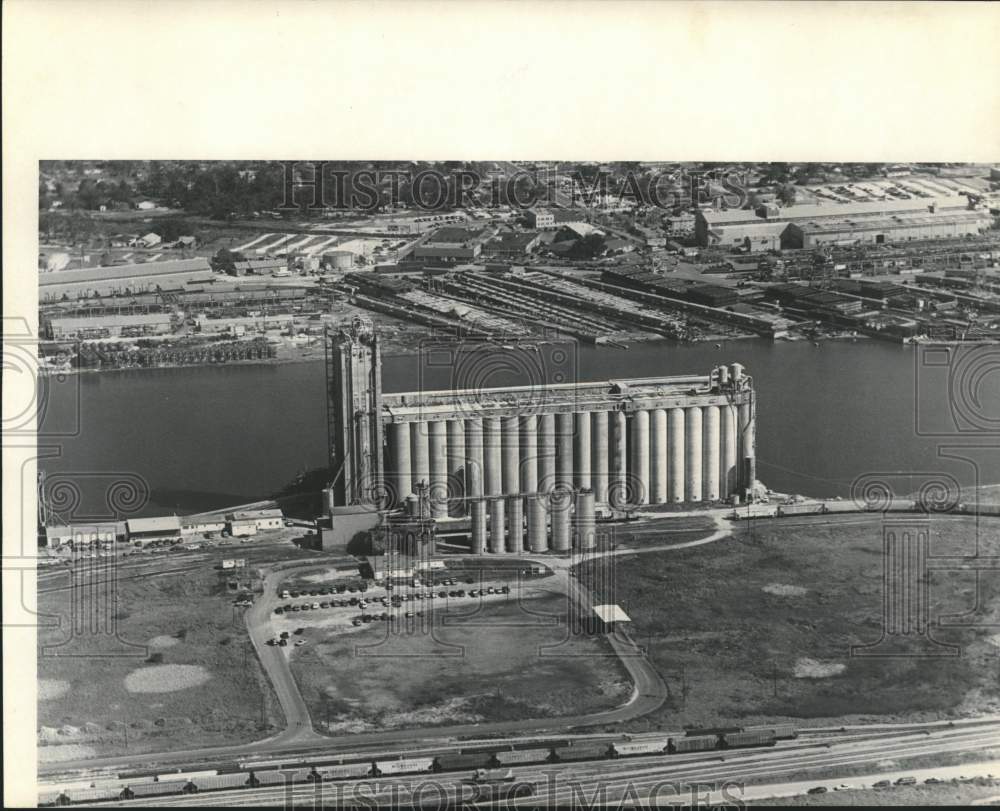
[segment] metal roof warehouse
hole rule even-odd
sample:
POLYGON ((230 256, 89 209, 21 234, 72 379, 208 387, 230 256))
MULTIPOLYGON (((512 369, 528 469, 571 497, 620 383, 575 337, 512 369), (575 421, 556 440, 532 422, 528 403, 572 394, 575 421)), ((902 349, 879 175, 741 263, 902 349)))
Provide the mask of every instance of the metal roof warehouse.
POLYGON ((143 263, 139 264, 78 269, 39 274, 39 290, 41 299, 57 299, 63 296, 92 295, 114 295, 128 291, 132 294, 158 288, 169 289, 181 289, 188 284, 212 281, 213 274, 207 258, 197 258, 143 263))

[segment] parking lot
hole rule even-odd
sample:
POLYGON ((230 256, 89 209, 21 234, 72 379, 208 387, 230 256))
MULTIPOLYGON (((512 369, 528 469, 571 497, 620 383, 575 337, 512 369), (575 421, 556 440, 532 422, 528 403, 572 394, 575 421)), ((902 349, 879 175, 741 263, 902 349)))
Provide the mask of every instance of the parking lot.
POLYGON ((433 578, 375 585, 357 578, 334 585, 326 585, 305 589, 280 587, 278 596, 281 601, 272 611, 272 625, 277 633, 268 643, 285 647, 289 645, 288 636, 280 636, 297 622, 306 621, 309 626, 319 625, 329 629, 339 626, 346 630, 377 622, 394 623, 427 615, 437 606, 446 610, 454 604, 484 604, 488 602, 509 601, 512 593, 511 584, 504 582, 486 582, 467 574, 463 577, 437 576, 433 578))

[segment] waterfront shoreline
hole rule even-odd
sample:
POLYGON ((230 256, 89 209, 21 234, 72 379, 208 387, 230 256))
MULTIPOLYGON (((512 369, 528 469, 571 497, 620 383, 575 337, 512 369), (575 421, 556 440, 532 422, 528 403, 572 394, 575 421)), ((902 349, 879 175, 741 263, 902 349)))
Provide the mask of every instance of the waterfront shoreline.
MULTIPOLYGON (((323 352, 317 352, 307 355, 300 350, 276 357, 263 359, 233 360, 214 363, 190 364, 167 364, 155 366, 145 366, 110 368, 52 368, 41 366, 37 370, 41 377, 105 374, 123 372, 131 372, 232 367, 269 367, 323 361, 323 352)), ((662 337, 633 338, 631 343, 645 345, 662 345, 672 347, 684 347, 759 340, 761 336, 750 334, 743 334, 735 336, 709 336, 701 340, 681 342, 662 337)), ((831 335, 812 338, 804 336, 792 336, 773 339, 773 343, 806 343, 821 344, 827 342, 874 342, 876 338, 866 335, 831 335)), ((512 346, 532 347, 571 342, 583 343, 568 335, 561 339, 522 340, 512 346)), ((401 345, 383 348, 382 355, 385 359, 409 357, 415 354, 417 350, 401 345)), ((599 349, 628 351, 630 344, 600 342, 592 345, 599 349)), ((500 340, 492 341, 499 349, 507 348, 507 344, 500 340)), ((462 339, 452 342, 459 346, 463 343, 462 339)), ((964 345, 962 341, 956 345, 964 345)))

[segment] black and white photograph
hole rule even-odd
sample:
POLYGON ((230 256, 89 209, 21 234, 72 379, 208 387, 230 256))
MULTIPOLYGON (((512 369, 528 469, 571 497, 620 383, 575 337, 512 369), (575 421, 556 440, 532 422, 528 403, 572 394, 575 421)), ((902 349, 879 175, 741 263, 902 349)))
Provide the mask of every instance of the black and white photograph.
MULTIPOLYGON (((499 147, 494 139, 410 143, 407 118, 354 122, 353 136, 324 137, 310 110, 251 88, 217 92, 230 129, 194 124, 181 155, 125 133, 121 143, 89 137, 71 116, 45 101, 60 140, 5 174, 4 223, 16 198, 17 263, 4 251, 4 651, 26 669, 4 679, 5 740, 28 787, 7 802, 25 806, 263 806, 291 808, 606 808, 1000 804, 1000 115, 975 150, 935 152, 891 143, 824 156, 778 143, 759 159, 759 140, 715 129, 708 147, 665 126, 639 150, 626 111, 641 104, 626 69, 618 97, 574 106, 574 120, 597 120, 621 141, 588 146, 535 111, 512 112, 493 96, 497 76, 546 83, 557 117, 579 84, 626 57, 620 38, 600 54, 582 40, 562 66, 511 56, 511 73, 451 60, 434 92, 397 87, 398 76, 309 72, 314 31, 290 51, 287 30, 310 27, 300 11, 336 20, 375 22, 377 48, 388 48, 391 4, 283 4, 261 18, 314 86, 387 85, 435 118, 490 118, 495 105, 546 130, 544 143, 499 147), (276 144, 247 132, 258 112, 287 127, 276 144)), ((673 33, 709 55, 722 40, 702 14, 725 4, 602 4, 591 25, 611 17, 648 46, 639 15, 659 10, 691 24, 673 33)), ((791 68, 780 54, 814 12, 869 14, 865 3, 798 8, 795 23, 738 50, 766 49, 776 69, 712 79, 750 96, 791 68)), ((105 127, 137 125, 129 106, 142 65, 130 63, 98 89, 88 77, 82 106, 105 127)), ((938 16, 998 33, 1000 16, 987 7, 926 3, 886 43, 918 41, 938 16)), ((444 2, 433 5, 461 31, 501 27, 444 2)), ((179 49, 209 74, 208 23, 179 49)), ((161 57, 149 59, 159 86, 198 96, 161 57)), ((142 124, 143 132, 186 114, 163 94, 142 124)), ((743 115, 739 127, 807 130, 809 122, 743 115)), ((132 4, 122 3, 121 30, 142 36, 132 4)), ((759 19, 778 19, 785 3, 754 3, 759 19)), ((216 57, 227 65, 239 15, 216 57)), ((1000 110, 988 69, 984 107, 1000 110)), ((197 28, 184 1, 176 32, 197 28)), ((558 36, 537 19, 527 38, 558 36)), ((844 59, 865 60, 844 38, 844 59)))

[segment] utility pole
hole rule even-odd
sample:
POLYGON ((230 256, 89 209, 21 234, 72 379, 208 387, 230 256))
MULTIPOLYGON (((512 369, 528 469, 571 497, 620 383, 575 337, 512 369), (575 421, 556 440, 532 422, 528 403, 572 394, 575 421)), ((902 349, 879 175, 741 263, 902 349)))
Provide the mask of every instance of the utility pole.
POLYGON ((772 662, 772 672, 773 694, 774 698, 778 696, 777 669, 776 662, 772 662))

